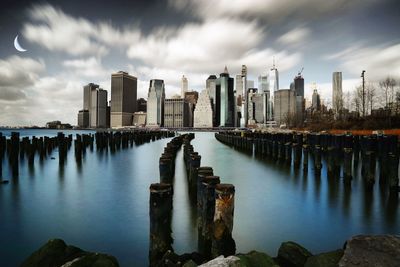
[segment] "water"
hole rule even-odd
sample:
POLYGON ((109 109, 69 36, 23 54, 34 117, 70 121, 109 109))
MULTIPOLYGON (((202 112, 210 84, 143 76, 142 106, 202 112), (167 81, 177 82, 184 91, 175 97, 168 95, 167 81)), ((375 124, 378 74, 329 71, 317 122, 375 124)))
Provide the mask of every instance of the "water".
MULTIPOLYGON (((86 152, 81 169, 77 166, 71 148, 64 169, 60 171, 58 161, 47 159, 41 164, 36 159, 34 169, 30 170, 25 162, 21 163, 19 179, 13 181, 5 160, 3 164, 3 177, 12 180, 10 184, 0 186, 0 257, 4 266, 17 266, 31 253, 51 238, 60 238, 85 250, 103 252, 116 256, 122 266, 147 266, 149 241, 149 185, 159 180, 158 159, 169 138, 112 153, 86 152)), ((212 133, 196 133, 196 137, 192 142, 194 148, 202 157, 202 166, 213 166, 215 175, 220 175, 222 182, 236 185, 234 229, 233 233, 239 253, 257 249, 275 256, 281 242, 291 240, 298 242, 315 253, 341 248, 346 239, 355 234, 380 234, 387 233, 398 234, 400 230, 398 200, 388 202, 388 194, 382 193, 377 184, 371 193, 365 192, 361 178, 353 178, 351 189, 344 187, 342 180, 328 180, 324 163, 321 178, 315 178, 310 160, 308 175, 291 167, 239 152, 217 141, 212 133)), ((197 237, 196 214, 189 201, 182 151, 177 153, 172 226, 174 242, 173 247, 177 253, 196 251, 197 237)), ((23 130, 20 135, 55 135, 57 131, 37 130, 23 130)), ((54 157, 59 156, 55 150, 54 157)), ((11 131, 1 131, 5 134, 11 131)))

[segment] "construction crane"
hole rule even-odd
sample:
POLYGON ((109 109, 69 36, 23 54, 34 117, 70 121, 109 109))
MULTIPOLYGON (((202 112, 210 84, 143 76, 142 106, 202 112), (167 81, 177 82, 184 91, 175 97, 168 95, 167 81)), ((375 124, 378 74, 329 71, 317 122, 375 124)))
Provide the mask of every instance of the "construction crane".
POLYGON ((304 69, 304 67, 302 67, 302 69, 298 72, 298 76, 302 76, 301 75, 304 69))

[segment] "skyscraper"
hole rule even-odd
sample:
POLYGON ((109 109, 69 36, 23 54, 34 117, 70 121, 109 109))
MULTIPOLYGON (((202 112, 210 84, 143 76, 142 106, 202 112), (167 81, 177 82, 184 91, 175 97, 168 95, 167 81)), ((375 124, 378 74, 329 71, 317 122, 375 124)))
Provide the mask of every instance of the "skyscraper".
POLYGON ((107 91, 102 89, 97 89, 99 90, 92 90, 91 93, 91 106, 89 114, 90 120, 90 127, 95 128, 106 128, 107 126, 107 91))
POLYGON ((322 108, 321 107, 320 97, 318 93, 317 89, 315 89, 313 90, 312 101, 312 109, 318 111, 322 108))
POLYGON ((111 75, 111 113, 110 117, 111 123, 111 127, 119 127, 128 126, 132 125, 134 112, 138 109, 136 108, 137 102, 137 78, 128 74, 127 72, 120 71, 111 75))
POLYGON ((176 128, 189 127, 189 104, 186 99, 165 99, 164 110, 164 127, 176 128))
POLYGON ((234 115, 235 109, 234 88, 234 79, 230 77, 226 65, 224 71, 217 80, 216 85, 216 92, 217 105, 216 112, 219 113, 216 117, 217 118, 216 125, 224 127, 233 127, 234 125, 235 113, 234 115))
POLYGON ((273 66, 269 73, 269 86, 270 100, 270 104, 268 108, 268 120, 270 121, 274 121, 274 106, 273 106, 275 102, 274 100, 274 96, 275 92, 279 90, 279 74, 277 69, 275 66, 275 61, 274 59, 273 66))
POLYGON ((299 72, 297 76, 294 79, 294 89, 296 93, 296 123, 298 124, 302 124, 304 120, 305 107, 304 92, 304 79, 301 74, 301 72, 299 72))
POLYGON ((247 93, 247 111, 248 119, 247 124, 250 125, 255 125, 256 121, 255 120, 255 105, 253 101, 253 97, 257 92, 258 91, 257 88, 248 88, 247 93))
MULTIPOLYGON (((241 112, 240 117, 241 115, 240 122, 240 126, 242 127, 246 127, 248 122, 248 116, 247 111, 248 113, 247 96, 247 67, 246 65, 242 65, 241 76, 241 85, 240 87, 236 89, 238 93, 238 90, 242 89, 242 93, 241 97, 242 103, 241 107, 241 112)), ((238 76, 237 79, 239 78, 238 76)))
POLYGON ((340 113, 343 108, 342 86, 342 72, 333 72, 332 91, 333 95, 332 96, 332 107, 335 114, 336 117, 339 113, 340 113))
POLYGON ((216 117, 216 101, 217 103, 216 96, 216 83, 217 77, 214 75, 210 75, 206 81, 206 89, 208 92, 210 98, 213 111, 213 122, 217 121, 216 120, 215 115, 216 117))
POLYGON ((209 128, 213 127, 213 115, 210 97, 209 98, 208 90, 204 90, 200 93, 194 112, 194 123, 193 127, 198 128, 209 128))
POLYGON ((286 89, 282 89, 275 92, 274 101, 274 118, 278 125, 279 125, 292 122, 294 114, 295 114, 296 110, 296 95, 294 90, 286 89))
POLYGON ((185 97, 185 93, 188 92, 188 80, 183 74, 182 78, 181 87, 181 98, 184 98, 185 97))
POLYGON ((263 122, 261 123, 266 123, 266 122, 268 119, 268 110, 270 103, 270 99, 269 84, 268 75, 262 76, 261 74, 258 78, 258 81, 260 92, 258 93, 262 94, 263 102, 263 108, 262 112, 263 116, 263 122))
POLYGON ((155 79, 150 81, 150 83, 147 104, 147 126, 153 127, 158 125, 159 127, 163 126, 164 114, 165 85, 163 80, 155 79))

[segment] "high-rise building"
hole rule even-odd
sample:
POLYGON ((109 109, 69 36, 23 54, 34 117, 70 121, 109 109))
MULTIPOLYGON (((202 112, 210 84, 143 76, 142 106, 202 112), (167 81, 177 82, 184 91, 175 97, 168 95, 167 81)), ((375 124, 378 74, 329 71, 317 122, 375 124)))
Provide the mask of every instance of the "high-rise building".
POLYGON ((188 92, 188 80, 183 74, 182 78, 181 87, 181 97, 184 98, 186 92, 188 92))
POLYGON ((139 98, 137 101, 137 111, 140 112, 146 112, 147 110, 147 101, 143 98, 139 98))
POLYGON ((209 128, 213 127, 213 113, 212 109, 211 100, 208 93, 208 90, 204 90, 200 93, 194 112, 194 123, 193 127, 198 128, 209 128))
POLYGON ((210 75, 206 81, 206 90, 207 90, 210 97, 212 107, 213 111, 213 122, 217 121, 216 120, 215 116, 216 116, 216 94, 216 83, 217 77, 214 75, 210 75))
POLYGON ((317 89, 314 89, 313 91, 312 100, 312 104, 311 106, 313 110, 319 111, 321 109, 321 105, 320 96, 318 93, 317 89))
POLYGON ((275 91, 274 102, 274 119, 278 125, 289 123, 293 121, 293 118, 296 111, 296 95, 294 90, 286 89, 280 89, 282 90, 275 91))
POLYGON ((304 79, 301 74, 301 72, 299 72, 297 76, 294 78, 294 82, 293 82, 296 95, 296 124, 302 124, 304 120, 305 116, 305 108, 304 89, 304 79))
POLYGON ((89 126, 89 111, 87 110, 80 110, 78 114, 78 126, 82 128, 88 128, 89 126))
POLYGON ((265 120, 264 113, 264 109, 265 105, 264 100, 264 94, 260 92, 253 95, 252 100, 254 108, 254 120, 259 124, 263 124, 265 123, 264 118, 265 120))
POLYGON ((254 96, 257 92, 258 91, 257 88, 248 88, 247 93, 247 104, 248 124, 253 125, 255 124, 255 106, 253 100, 253 94, 254 96))
POLYGON ((90 99, 91 106, 89 114, 90 123, 90 127, 93 128, 106 128, 107 126, 107 91, 102 89, 97 89, 99 90, 92 90, 91 93, 91 101, 90 99))
POLYGON ((164 127, 179 128, 185 127, 189 127, 189 103, 184 99, 165 99, 164 110, 164 127))
POLYGON ((260 92, 258 93, 262 94, 263 100, 263 122, 261 123, 266 123, 266 122, 268 119, 268 110, 270 103, 270 97, 269 84, 268 75, 262 76, 261 74, 258 78, 258 82, 260 90, 260 92))
POLYGON ((197 91, 193 91, 189 92, 186 92, 184 98, 189 104, 189 112, 188 116, 189 120, 189 127, 193 127, 193 121, 194 119, 193 114, 196 104, 198 100, 199 95, 197 91))
POLYGON ((110 117, 111 123, 111 127, 119 127, 128 126, 132 125, 134 111, 135 113, 137 109, 137 78, 128 74, 127 72, 120 71, 111 75, 111 113, 110 117))
POLYGON ((217 80, 216 87, 216 97, 217 101, 216 116, 217 119, 216 124, 217 126, 226 127, 233 127, 234 125, 235 113, 234 115, 235 109, 234 88, 234 79, 230 77, 226 65, 224 71, 217 80))
POLYGON ((275 102, 274 99, 275 92, 279 90, 279 73, 275 65, 275 61, 273 62, 273 66, 271 69, 269 73, 269 86, 270 100, 270 104, 268 108, 268 121, 274 121, 274 106, 273 106, 275 102))
POLYGON ((90 83, 84 86, 83 105, 83 110, 88 110, 90 113, 91 103, 91 93, 93 90, 97 90, 99 87, 99 85, 92 83, 90 83))
POLYGON ((241 97, 240 101, 242 101, 241 105, 240 120, 240 126, 242 127, 246 127, 248 122, 248 113, 247 115, 248 109, 248 105, 247 98, 248 100, 247 93, 247 67, 246 65, 242 65, 241 73, 241 77, 236 77, 237 79, 240 78, 239 82, 237 80, 237 84, 239 83, 240 85, 241 86, 237 87, 236 91, 242 90, 241 97))
POLYGON ((150 81, 148 97, 147 102, 147 126, 154 127, 159 127, 163 126, 164 114, 165 87, 163 80, 158 79, 154 79, 150 81))
POLYGON ((337 115, 342 111, 343 107, 342 85, 342 72, 333 72, 333 76, 332 87, 333 85, 332 91, 333 95, 332 96, 332 107, 335 114, 336 115, 337 115))

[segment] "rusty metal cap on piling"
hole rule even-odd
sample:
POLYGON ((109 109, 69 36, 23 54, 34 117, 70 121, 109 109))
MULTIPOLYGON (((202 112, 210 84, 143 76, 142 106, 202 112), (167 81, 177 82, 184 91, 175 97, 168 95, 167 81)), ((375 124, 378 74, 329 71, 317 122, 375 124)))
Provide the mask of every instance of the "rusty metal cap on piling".
POLYGON ((217 194, 234 194, 235 192, 235 188, 233 184, 217 184, 215 189, 217 194))
POLYGON ((150 192, 153 193, 157 193, 159 194, 172 192, 172 185, 167 183, 154 183, 150 185, 150 192))
POLYGON ((215 185, 220 184, 220 177, 218 176, 205 176, 202 180, 203 184, 206 185, 215 185))

